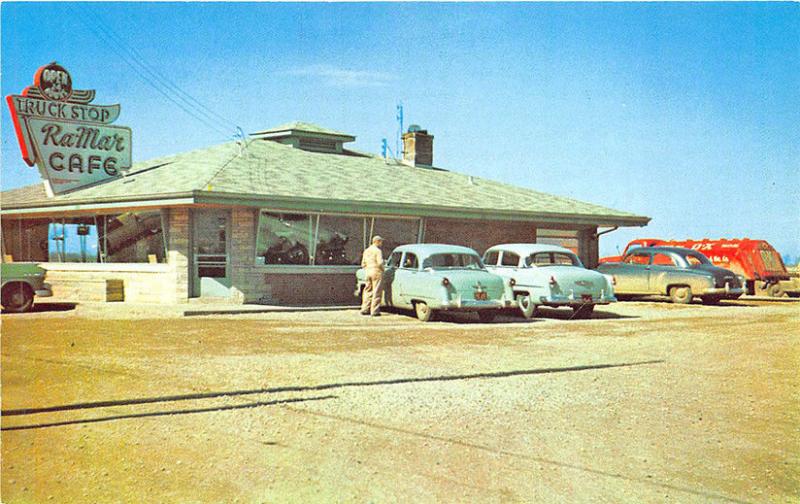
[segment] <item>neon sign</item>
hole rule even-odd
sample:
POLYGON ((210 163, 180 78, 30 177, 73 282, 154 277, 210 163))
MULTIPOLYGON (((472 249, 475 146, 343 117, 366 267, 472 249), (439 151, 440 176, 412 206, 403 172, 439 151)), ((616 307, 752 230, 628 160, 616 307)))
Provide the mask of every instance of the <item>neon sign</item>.
POLYGON ((127 127, 110 125, 119 117, 120 105, 96 105, 91 103, 95 96, 95 90, 77 90, 73 88, 71 75, 60 65, 54 62, 37 69, 34 78, 34 84, 28 87, 19 95, 6 96, 24 162, 30 166, 37 166, 48 190, 49 195, 59 194, 117 177, 131 167, 131 130, 127 127))

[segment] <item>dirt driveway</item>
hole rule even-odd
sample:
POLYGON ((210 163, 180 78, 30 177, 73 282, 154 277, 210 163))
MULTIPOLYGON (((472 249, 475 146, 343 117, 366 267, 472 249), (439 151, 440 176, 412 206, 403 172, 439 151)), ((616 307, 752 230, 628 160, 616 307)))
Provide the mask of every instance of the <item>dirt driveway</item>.
POLYGON ((112 318, 81 309, 2 316, 2 502, 10 502, 633 502, 799 502, 800 489, 800 302, 747 301, 720 306, 679 306, 661 302, 620 303, 600 309, 590 321, 566 320, 568 312, 553 312, 532 322, 509 316, 487 325, 466 318, 423 324, 401 313, 372 319, 351 311, 179 318, 126 317, 119 309, 112 318))

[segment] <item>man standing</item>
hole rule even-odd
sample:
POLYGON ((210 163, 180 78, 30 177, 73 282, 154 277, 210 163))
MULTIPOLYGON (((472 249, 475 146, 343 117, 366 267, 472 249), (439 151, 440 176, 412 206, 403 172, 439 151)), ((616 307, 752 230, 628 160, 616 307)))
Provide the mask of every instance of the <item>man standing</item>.
POLYGON ((380 307, 382 296, 382 277, 384 269, 384 264, 382 252, 380 248, 383 243, 383 238, 377 235, 372 238, 372 245, 365 249, 362 256, 361 266, 365 269, 366 277, 366 281, 362 296, 361 314, 365 315, 380 316, 380 307))

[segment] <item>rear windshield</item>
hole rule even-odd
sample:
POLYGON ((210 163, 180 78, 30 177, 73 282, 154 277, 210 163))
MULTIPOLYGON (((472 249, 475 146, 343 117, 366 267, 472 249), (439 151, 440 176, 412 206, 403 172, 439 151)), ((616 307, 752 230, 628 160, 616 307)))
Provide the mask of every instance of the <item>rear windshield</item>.
POLYGON ((474 254, 450 253, 434 254, 427 258, 423 263, 423 268, 444 269, 462 268, 471 269, 483 269, 483 265, 479 257, 474 254))
POLYGON ((528 266, 534 265, 539 267, 546 266, 557 265, 576 266, 581 267, 582 265, 578 257, 574 254, 563 252, 541 252, 532 254, 525 259, 525 264, 528 266))
POLYGON ((710 260, 706 256, 701 253, 694 251, 688 252, 684 255, 684 259, 690 267, 694 266, 711 264, 710 260))

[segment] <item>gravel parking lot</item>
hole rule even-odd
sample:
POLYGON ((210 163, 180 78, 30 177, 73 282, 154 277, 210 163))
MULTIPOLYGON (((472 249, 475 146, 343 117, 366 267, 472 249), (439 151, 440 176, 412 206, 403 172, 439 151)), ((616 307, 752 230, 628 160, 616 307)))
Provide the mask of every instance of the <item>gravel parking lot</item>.
POLYGON ((544 317, 529 322, 511 315, 485 325, 468 316, 424 324, 405 314, 388 314, 376 320, 348 311, 262 314, 188 318, 115 306, 107 309, 41 304, 38 313, 2 316, 2 502, 517 502, 799 502, 800 490, 800 302, 746 299, 717 306, 675 305, 660 301, 619 303, 598 309, 591 321, 568 320, 571 311, 544 310, 544 317))

